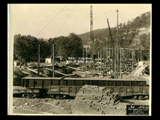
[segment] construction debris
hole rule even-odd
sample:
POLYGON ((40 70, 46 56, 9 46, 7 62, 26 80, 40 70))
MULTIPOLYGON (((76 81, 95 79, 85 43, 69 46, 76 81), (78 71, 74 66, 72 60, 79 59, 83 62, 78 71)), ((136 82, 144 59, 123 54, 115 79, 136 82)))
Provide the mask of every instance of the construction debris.
MULTIPOLYGON (((75 99, 72 111, 73 114, 104 114, 108 113, 107 114, 118 109, 117 105, 123 100, 119 95, 118 93, 114 93, 110 91, 112 90, 108 90, 104 87, 100 87, 91 85, 86 85, 82 87, 77 94, 75 99)), ((118 114, 118 111, 117 112, 118 114)))

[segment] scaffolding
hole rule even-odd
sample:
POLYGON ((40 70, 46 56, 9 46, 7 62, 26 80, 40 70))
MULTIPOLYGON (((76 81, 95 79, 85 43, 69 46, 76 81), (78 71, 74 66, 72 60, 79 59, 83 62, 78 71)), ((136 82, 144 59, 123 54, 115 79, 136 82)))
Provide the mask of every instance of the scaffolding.
POLYGON ((149 50, 143 49, 144 50, 139 49, 129 48, 125 48, 115 47, 115 60, 116 62, 113 61, 113 52, 114 52, 113 48, 109 47, 104 47, 106 48, 99 48, 97 52, 98 56, 97 55, 97 60, 95 64, 98 63, 97 67, 96 65, 96 70, 100 71, 113 72, 114 68, 115 70, 115 72, 118 76, 120 78, 123 76, 121 75, 126 75, 128 74, 136 68, 136 63, 143 60, 148 60, 149 58, 149 50), (113 64, 114 62, 115 64, 115 65, 113 64))

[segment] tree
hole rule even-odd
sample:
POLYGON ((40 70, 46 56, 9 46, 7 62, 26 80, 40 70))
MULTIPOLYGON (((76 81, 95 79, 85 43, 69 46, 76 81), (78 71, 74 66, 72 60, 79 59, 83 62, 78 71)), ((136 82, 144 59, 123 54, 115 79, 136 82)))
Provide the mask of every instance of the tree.
POLYGON ((38 57, 38 52, 37 54, 38 48, 38 39, 29 35, 30 36, 22 36, 19 34, 20 35, 15 35, 14 38, 14 53, 16 58, 23 63, 25 63, 29 62, 33 60, 37 60, 38 59, 37 55, 38 57))
POLYGON ((38 44, 40 44, 40 55, 41 59, 43 59, 51 55, 51 46, 48 41, 44 41, 43 38, 38 40, 38 44))
POLYGON ((140 42, 142 46, 146 49, 150 49, 150 33, 146 34, 143 34, 139 36, 140 42))
POLYGON ((68 36, 69 40, 66 44, 68 46, 66 46, 68 51, 68 55, 70 55, 70 57, 82 57, 83 51, 82 39, 74 33, 70 33, 69 38, 68 36))
POLYGON ((61 36, 56 38, 50 38, 48 41, 48 42, 50 45, 54 43, 55 47, 55 55, 58 56, 63 56, 64 59, 67 59, 69 57, 82 57, 83 52, 82 39, 74 33, 70 33, 70 35, 66 37, 65 36, 61 36))

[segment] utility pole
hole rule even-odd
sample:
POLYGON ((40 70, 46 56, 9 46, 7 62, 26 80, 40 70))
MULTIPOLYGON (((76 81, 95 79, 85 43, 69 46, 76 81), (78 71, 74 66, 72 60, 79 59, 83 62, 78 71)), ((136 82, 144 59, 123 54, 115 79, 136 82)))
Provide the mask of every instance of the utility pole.
POLYGON ((55 72, 54 67, 54 44, 52 44, 52 48, 53 52, 52 53, 52 58, 53 56, 52 60, 53 72, 53 78, 54 76, 54 70, 55 72))
POLYGON ((40 66, 40 44, 38 44, 38 76, 39 78, 40 66))
POLYGON ((119 46, 118 34, 119 30, 118 32, 119 29, 118 24, 118 9, 117 12, 117 45, 119 48, 119 46))
MULTIPOLYGON (((117 64, 117 68, 119 64, 120 66, 119 52, 120 54, 119 50, 120 46, 118 38, 118 29, 119 31, 118 22, 118 10, 116 11, 117 13, 117 36, 116 34, 117 40, 116 39, 117 43, 117 46, 116 44, 117 52, 116 50, 117 54, 117 58, 116 56, 117 64)), ((117 71, 118 73, 118 68, 117 71)), ((120 73, 120 70, 119 71, 120 73)))

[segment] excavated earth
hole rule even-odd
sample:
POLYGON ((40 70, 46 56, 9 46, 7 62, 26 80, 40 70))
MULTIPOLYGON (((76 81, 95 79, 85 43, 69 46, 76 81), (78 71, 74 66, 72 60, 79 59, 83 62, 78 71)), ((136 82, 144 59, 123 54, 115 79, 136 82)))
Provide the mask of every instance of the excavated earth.
POLYGON ((75 99, 72 111, 73 114, 98 114, 102 115, 109 114, 124 114, 124 116, 126 112, 125 107, 122 107, 123 105, 119 103, 123 101, 123 99, 116 93, 111 93, 111 91, 110 90, 106 90, 105 87, 101 87, 88 85, 84 85, 77 94, 75 99))
POLYGON ((32 99, 26 98, 22 98, 14 97, 13 99, 13 103, 12 114, 19 115, 34 115, 32 114, 41 115, 39 114, 48 115, 97 115, 126 115, 126 105, 132 105, 130 104, 137 105, 149 105, 149 100, 139 100, 123 99, 116 93, 112 93, 111 91, 106 89, 105 87, 101 87, 90 85, 85 85, 80 89, 75 98, 76 99, 62 99, 42 98, 36 98, 32 99))

